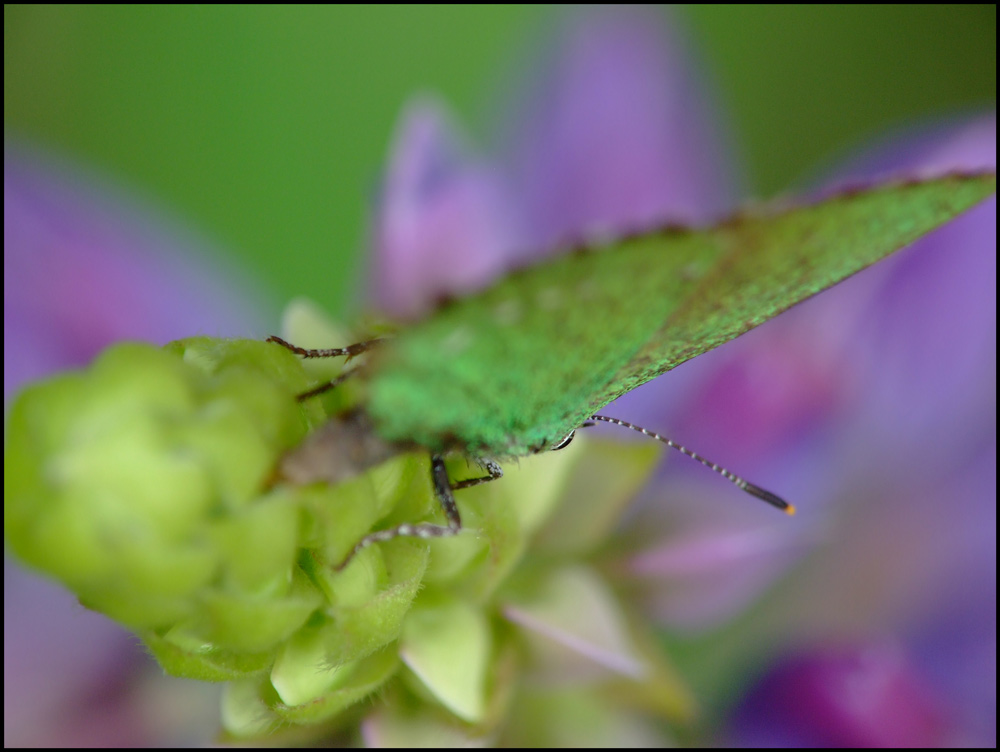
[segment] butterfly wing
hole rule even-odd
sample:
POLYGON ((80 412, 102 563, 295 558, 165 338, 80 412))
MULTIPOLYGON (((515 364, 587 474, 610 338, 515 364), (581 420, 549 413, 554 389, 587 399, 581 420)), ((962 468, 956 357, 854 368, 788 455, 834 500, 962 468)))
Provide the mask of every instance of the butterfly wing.
POLYGON ((555 443, 606 403, 698 354, 718 346, 904 246, 995 191, 995 174, 949 177, 838 194, 815 205, 741 216, 704 230, 668 229, 568 252, 505 277, 488 290, 458 300, 405 331, 373 358, 367 408, 383 438, 416 443, 436 451, 451 448, 492 456, 527 454, 555 443))
POLYGON ((941 178, 839 193, 818 204, 769 215, 738 217, 708 231, 723 254, 719 261, 690 294, 671 312, 661 327, 594 400, 601 406, 697 355, 721 345, 907 245, 995 192, 996 173, 971 175, 949 175, 941 178))

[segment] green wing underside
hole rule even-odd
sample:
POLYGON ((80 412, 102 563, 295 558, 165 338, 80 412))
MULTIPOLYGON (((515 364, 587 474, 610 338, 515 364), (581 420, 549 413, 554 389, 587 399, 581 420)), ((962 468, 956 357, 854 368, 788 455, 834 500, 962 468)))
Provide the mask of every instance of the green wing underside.
POLYGON ((672 313, 611 384, 603 404, 702 353, 712 349, 757 326, 811 296, 830 287, 914 241, 995 192, 996 173, 968 176, 953 175, 944 178, 837 195, 817 205, 798 209, 770 219, 760 218, 726 224, 711 231, 725 258, 672 313))
POLYGON ((815 205, 772 214, 745 215, 705 230, 668 230, 586 248, 511 274, 486 291, 462 299, 403 332, 373 359, 367 407, 384 439, 414 442, 435 450, 459 448, 477 455, 523 455, 553 444, 608 402, 687 360, 733 338, 906 245, 994 192, 995 174, 941 178, 838 195, 815 205))

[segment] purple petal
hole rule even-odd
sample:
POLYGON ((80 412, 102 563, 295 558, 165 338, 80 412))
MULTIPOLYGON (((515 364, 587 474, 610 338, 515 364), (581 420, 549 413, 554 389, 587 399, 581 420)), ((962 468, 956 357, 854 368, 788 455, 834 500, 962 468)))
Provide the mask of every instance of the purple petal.
POLYGON ((375 213, 373 263, 371 274, 372 300, 384 311, 400 317, 414 316, 427 308, 438 296, 462 294, 482 286, 498 275, 508 263, 511 250, 517 243, 517 222, 498 174, 487 165, 463 157, 449 119, 438 103, 419 99, 407 108, 396 136, 381 199, 375 213))
POLYGON ((258 294, 252 307, 248 280, 234 270, 223 270, 206 242, 178 224, 158 216, 106 180, 22 147, 5 146, 4 183, 4 398, 22 383, 59 369, 84 364, 105 346, 120 339, 141 339, 159 343, 199 334, 223 336, 264 334, 266 322, 275 320, 258 294), (246 298, 235 291, 247 290, 246 298))
POLYGON ((69 592, 54 584, 4 562, 4 746, 63 747, 116 747, 181 746, 202 744, 211 739, 218 726, 218 686, 166 678, 135 637, 104 616, 84 609, 69 592))
MULTIPOLYGON (((831 291, 827 305, 854 311, 843 356, 855 363, 855 376, 861 388, 850 430, 892 448, 900 456, 921 453, 930 466, 949 461, 947 454, 962 452, 966 439, 980 431, 995 432, 996 290, 996 200, 995 196, 879 266, 866 282, 868 302, 845 299, 851 292, 831 291), (934 450, 926 452, 928 441, 934 450)), ((969 124, 927 146, 923 155, 911 164, 919 174, 996 167, 996 120, 993 114, 969 124)))
POLYGON ((961 737, 953 741, 958 746, 996 748, 997 678, 995 668, 997 664, 996 627, 996 575, 995 547, 990 592, 962 592, 944 604, 933 623, 923 625, 923 631, 911 644, 916 663, 943 695, 947 697, 961 737))
POLYGON ((941 709, 941 701, 927 681, 915 671, 902 652, 887 645, 819 649, 784 661, 762 678, 737 709, 731 724, 732 739, 738 746, 809 747, 919 747, 938 746, 946 742, 947 720, 941 709))
POLYGON ((650 504, 626 531, 633 541, 626 556, 614 564, 621 583, 642 600, 648 612, 659 622, 678 629, 697 629, 708 623, 718 622, 749 603, 794 561, 815 544, 816 533, 808 523, 790 526, 786 518, 748 499, 746 504, 735 503, 729 489, 719 486, 713 492, 697 484, 670 481, 649 490, 650 504))
MULTIPOLYGON (((101 694, 106 700, 116 694, 115 688, 148 661, 134 639, 106 618, 83 608, 63 589, 4 563, 4 677, 5 745, 79 744, 85 741, 66 732, 72 729, 79 732, 79 716, 70 721, 67 716, 83 715, 87 708, 86 698, 101 694)), ((100 744, 119 745, 139 744, 142 738, 132 719, 123 713, 118 724, 106 734, 90 740, 100 744)), ((96 704, 89 708, 90 713, 98 709, 96 704)))
POLYGON ((541 248, 590 230, 622 231, 662 221, 703 221, 729 207, 734 197, 731 154, 724 143, 720 119, 704 80, 696 76, 686 41, 658 12, 642 9, 601 8, 570 14, 542 67, 545 72, 533 79, 521 125, 513 128, 514 179, 528 219, 532 244, 541 248))
POLYGON ((951 171, 972 171, 996 164, 996 113, 985 113, 976 117, 953 117, 916 126, 910 125, 889 133, 855 154, 831 174, 824 183, 829 186, 856 184, 861 181, 888 180, 902 176, 930 177, 951 171))
MULTIPOLYGON (((955 600, 979 602, 987 607, 982 613, 984 628, 995 630, 996 610, 987 608, 996 600, 996 537, 995 470, 996 440, 985 442, 966 456, 965 461, 930 479, 919 472, 917 456, 908 479, 872 477, 854 481, 845 492, 831 499, 828 545, 813 554, 809 566, 785 585, 785 602, 781 612, 782 629, 796 634, 821 632, 871 630, 892 623, 902 638, 940 621, 952 608, 955 600)), ((980 666, 979 670, 995 676, 996 665, 980 666)))

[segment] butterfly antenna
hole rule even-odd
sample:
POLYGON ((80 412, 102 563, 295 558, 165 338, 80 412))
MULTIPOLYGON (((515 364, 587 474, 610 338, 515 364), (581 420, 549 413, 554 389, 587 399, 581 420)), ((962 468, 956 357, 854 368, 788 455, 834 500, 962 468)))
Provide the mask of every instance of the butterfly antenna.
POLYGON ((795 507, 774 494, 751 483, 669 439, 656 433, 626 421, 603 415, 593 415, 591 421, 601 421, 628 428, 657 440, 695 460, 729 480, 739 488, 749 494, 781 510, 790 515, 795 513, 795 507))

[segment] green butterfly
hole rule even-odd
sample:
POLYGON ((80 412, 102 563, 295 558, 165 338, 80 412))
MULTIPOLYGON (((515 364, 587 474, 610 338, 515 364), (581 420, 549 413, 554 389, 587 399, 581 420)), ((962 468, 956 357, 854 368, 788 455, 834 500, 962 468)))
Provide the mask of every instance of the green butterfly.
MULTIPOLYGON (((589 243, 504 277, 487 290, 442 305, 434 314, 391 337, 328 350, 305 350, 274 336, 269 339, 305 357, 353 356, 372 350, 369 361, 357 371, 365 386, 360 411, 319 431, 285 462, 288 473, 309 479, 301 458, 326 451, 331 455, 349 455, 364 446, 350 472, 360 471, 403 448, 422 447, 431 453, 432 481, 448 525, 405 524, 367 536, 353 550, 399 536, 438 537, 454 535, 462 529, 453 491, 503 476, 498 460, 563 448, 578 428, 603 420, 646 433, 716 470, 742 489, 790 513, 794 509, 782 499, 717 466, 664 437, 595 412, 618 397, 695 356, 719 346, 905 246, 995 192, 995 172, 940 177, 839 193, 811 206, 747 211, 707 229, 668 227, 615 240, 589 243), (458 452, 480 463, 488 475, 455 483, 449 478, 443 456, 458 452)), ((341 382, 337 380, 299 396, 306 399, 341 382)))

